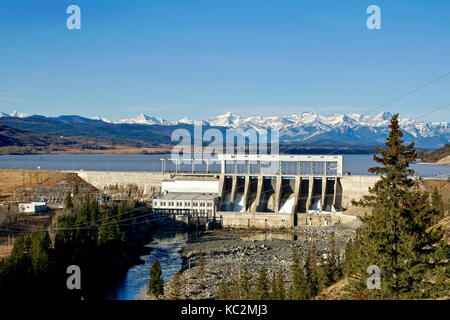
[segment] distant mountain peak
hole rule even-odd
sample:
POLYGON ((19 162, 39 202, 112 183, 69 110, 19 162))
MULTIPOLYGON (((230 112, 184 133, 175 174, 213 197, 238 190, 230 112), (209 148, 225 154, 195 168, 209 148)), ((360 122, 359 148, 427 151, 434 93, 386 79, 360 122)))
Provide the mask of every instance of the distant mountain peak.
POLYGON ((376 118, 384 120, 389 120, 391 119, 393 115, 389 112, 382 112, 378 114, 373 117, 376 118))
POLYGON ((111 121, 105 118, 98 115, 90 119, 95 120, 102 121, 106 123, 112 123, 111 121))
POLYGON ((139 114, 133 118, 120 120, 115 121, 114 123, 121 124, 121 123, 134 124, 145 124, 149 125, 156 124, 163 124, 167 121, 163 119, 151 116, 150 116, 143 113, 139 114))
POLYGON ((0 117, 12 117, 21 118, 25 118, 29 116, 28 114, 19 112, 18 111, 14 111, 9 114, 2 112, 0 112, 0 117))

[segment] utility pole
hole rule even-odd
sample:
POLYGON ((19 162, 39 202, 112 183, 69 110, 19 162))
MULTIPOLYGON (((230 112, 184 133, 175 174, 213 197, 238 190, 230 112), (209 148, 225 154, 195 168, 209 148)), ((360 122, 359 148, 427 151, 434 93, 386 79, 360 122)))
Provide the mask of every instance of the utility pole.
POLYGON ((187 296, 189 299, 190 295, 190 270, 191 258, 189 258, 188 261, 188 286, 187 296))
POLYGON ((36 179, 36 188, 35 192, 37 198, 38 197, 39 185, 39 174, 40 166, 37 166, 36 179))

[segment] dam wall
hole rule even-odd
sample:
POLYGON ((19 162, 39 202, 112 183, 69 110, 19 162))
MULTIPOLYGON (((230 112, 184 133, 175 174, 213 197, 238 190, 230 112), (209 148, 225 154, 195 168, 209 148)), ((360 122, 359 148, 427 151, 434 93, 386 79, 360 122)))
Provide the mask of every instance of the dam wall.
POLYGON ((221 199, 215 216, 223 218, 223 227, 242 228, 289 228, 299 225, 326 226, 338 223, 348 223, 358 218, 351 215, 345 215, 345 209, 352 207, 352 200, 360 200, 378 180, 378 176, 346 176, 332 177, 322 176, 274 175, 268 176, 260 174, 254 175, 231 175, 199 173, 141 172, 121 172, 77 171, 80 177, 100 190, 113 186, 127 187, 133 185, 142 189, 145 198, 149 199, 153 196, 161 193, 163 185, 171 191, 185 191, 174 189, 171 185, 178 186, 182 185, 194 192, 193 187, 200 193, 203 189, 211 192, 213 187, 221 199), (177 180, 181 180, 178 185, 172 183, 177 180))
POLYGON ((146 197, 150 197, 156 194, 160 194, 163 186, 163 181, 186 180, 192 180, 198 183, 200 181, 218 181, 218 176, 213 174, 180 174, 156 172, 140 172, 90 171, 74 171, 78 176, 98 189, 103 190, 112 186, 117 186, 125 188, 129 186, 136 186, 141 189, 146 197))
MULTIPOLYGON (((149 195, 160 193, 164 181, 187 180, 194 180, 198 184, 199 181, 219 181, 214 183, 220 187, 219 175, 215 174, 182 174, 154 172, 117 172, 95 171, 76 171, 76 174, 89 183, 99 189, 104 189, 105 187, 117 185, 124 187, 131 185, 136 185, 144 190, 144 194, 149 195)), ((262 191, 266 194, 273 190, 272 194, 280 188, 279 200, 281 201, 280 211, 285 210, 283 204, 289 201, 289 197, 296 197, 298 201, 293 201, 299 212, 306 212, 309 189, 314 184, 313 180, 306 177, 300 177, 297 185, 293 182, 287 180, 282 184, 277 186, 275 182, 270 181, 265 183, 266 190, 262 190, 263 183, 258 193, 258 183, 259 177, 247 176, 248 184, 247 191, 243 193, 246 195, 245 208, 250 211, 256 211, 255 204, 256 200, 262 191)), ((379 178, 378 176, 343 176, 336 179, 335 183, 326 182, 324 198, 323 209, 333 203, 333 193, 331 189, 336 189, 336 197, 334 204, 336 207, 345 209, 352 206, 351 201, 361 199, 363 195, 368 195, 368 187, 372 187, 379 178)), ((224 193, 231 191, 233 178, 229 177, 227 182, 221 182, 224 184, 224 193)), ((321 195, 314 195, 314 189, 312 189, 310 202, 315 198, 322 199, 321 195)), ((318 183, 316 178, 316 190, 317 192, 318 183)), ((265 197, 264 204, 269 200, 265 197)), ((314 203, 308 203, 309 207, 314 203)), ((244 183, 244 190, 246 181, 240 183, 244 183)), ((273 208, 273 203, 269 207, 273 208)), ((237 183, 236 191, 239 186, 237 183)), ((246 179, 240 178, 243 181, 246 179)))
POLYGON ((217 217, 222 219, 222 224, 224 227, 237 228, 253 228, 262 229, 266 228, 277 229, 288 229, 293 227, 291 214, 282 214, 278 213, 276 214, 268 212, 230 212, 220 211, 216 213, 217 217))
POLYGON ((341 200, 340 207, 346 209, 352 207, 351 200, 359 201, 364 195, 368 195, 368 191, 369 187, 373 187, 374 185, 380 178, 379 176, 359 175, 361 176, 343 176, 338 179, 340 186, 338 186, 337 192, 342 194, 341 200))

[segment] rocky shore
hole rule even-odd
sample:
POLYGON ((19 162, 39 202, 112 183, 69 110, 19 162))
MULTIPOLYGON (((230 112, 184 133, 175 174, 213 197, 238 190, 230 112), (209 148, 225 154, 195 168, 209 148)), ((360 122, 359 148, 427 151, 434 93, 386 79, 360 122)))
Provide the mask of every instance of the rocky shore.
MULTIPOLYGON (((330 237, 334 232, 336 246, 342 254, 345 248, 345 244, 354 234, 354 230, 341 227, 300 227, 292 231, 285 231, 231 230, 219 230, 207 231, 200 237, 187 243, 182 249, 183 265, 178 286, 184 298, 195 299, 210 299, 215 297, 220 281, 224 278, 229 285, 238 274, 244 264, 254 277, 261 267, 265 267, 270 275, 282 268, 287 275, 291 265, 291 246, 295 246, 301 249, 303 259, 305 259, 313 240, 319 252, 325 250, 330 247, 330 237), (199 265, 203 264, 203 268, 199 265)), ((165 285, 165 295, 164 299, 168 299, 174 286, 171 279, 165 285)), ((145 300, 151 297, 144 297, 145 300)))

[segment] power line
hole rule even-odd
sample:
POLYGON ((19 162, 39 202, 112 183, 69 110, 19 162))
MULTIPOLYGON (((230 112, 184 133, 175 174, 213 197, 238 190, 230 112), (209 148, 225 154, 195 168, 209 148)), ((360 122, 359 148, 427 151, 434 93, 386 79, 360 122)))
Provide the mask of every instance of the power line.
POLYGON ((392 103, 400 99, 417 91, 425 87, 450 75, 450 72, 446 72, 446 73, 439 76, 429 81, 418 86, 413 89, 406 92, 382 104, 362 114, 363 115, 365 115, 392 103))

